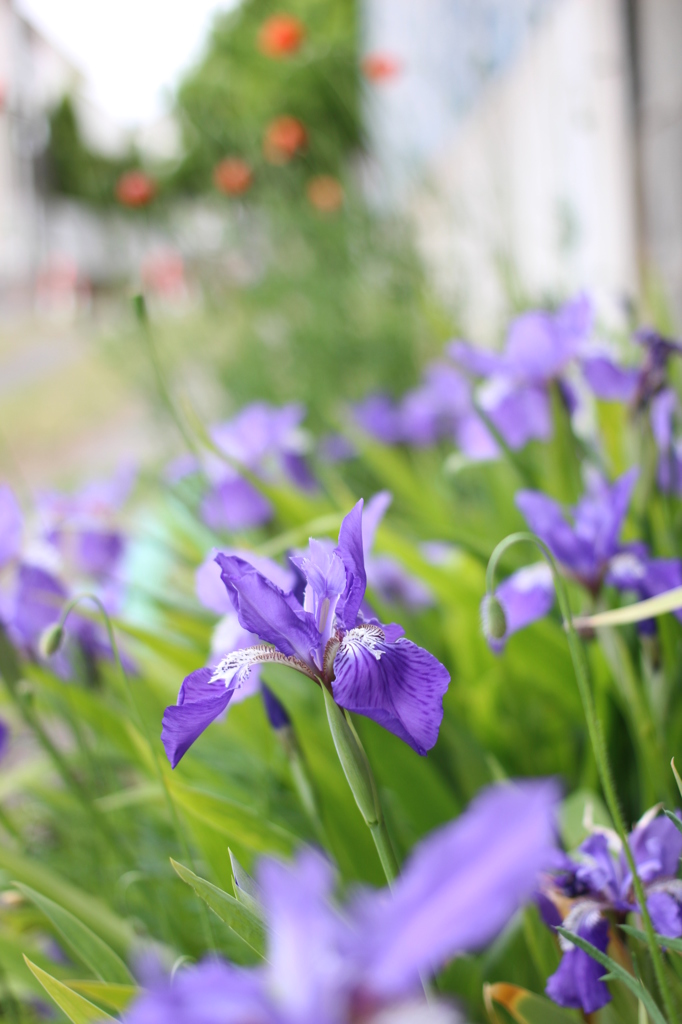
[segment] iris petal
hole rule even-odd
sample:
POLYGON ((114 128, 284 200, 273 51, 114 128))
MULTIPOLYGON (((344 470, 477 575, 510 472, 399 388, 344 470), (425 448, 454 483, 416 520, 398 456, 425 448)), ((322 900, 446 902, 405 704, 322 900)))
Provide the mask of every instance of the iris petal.
POLYGON ((388 636, 395 636, 394 627, 387 627, 388 634, 379 626, 364 626, 349 631, 343 639, 334 662, 335 679, 332 685, 334 699, 340 706, 370 718, 398 736, 422 756, 435 744, 443 714, 442 699, 450 680, 448 671, 433 655, 403 637, 390 641, 388 636))

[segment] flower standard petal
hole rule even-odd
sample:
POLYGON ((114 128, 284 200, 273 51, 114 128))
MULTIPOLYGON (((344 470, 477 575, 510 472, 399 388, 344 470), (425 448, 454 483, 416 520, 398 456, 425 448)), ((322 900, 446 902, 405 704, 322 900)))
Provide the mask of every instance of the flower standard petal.
POLYGON ((448 671, 433 655, 403 637, 390 641, 382 627, 369 625, 350 630, 342 640, 334 661, 335 678, 332 684, 333 698, 340 706, 370 718, 405 741, 422 756, 435 744, 443 714, 442 699, 450 680, 448 671))
POLYGON ((307 663, 311 663, 311 653, 319 646, 319 634, 312 615, 304 611, 291 595, 287 595, 244 560, 236 556, 218 554, 215 559, 221 569, 221 575, 243 628, 258 635, 262 640, 273 645, 285 655, 299 658, 307 663))
POLYGON ((362 516, 363 500, 361 499, 343 520, 339 534, 339 542, 335 552, 340 558, 346 570, 347 582, 345 591, 339 599, 337 606, 337 620, 344 630, 354 629, 366 588, 362 528, 362 516))

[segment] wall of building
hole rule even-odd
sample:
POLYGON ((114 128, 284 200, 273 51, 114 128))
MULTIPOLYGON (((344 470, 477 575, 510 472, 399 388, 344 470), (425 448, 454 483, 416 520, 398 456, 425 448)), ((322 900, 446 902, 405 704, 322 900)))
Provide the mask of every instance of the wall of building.
POLYGON ((605 315, 612 315, 637 292, 636 214, 627 45, 620 0, 559 0, 530 36, 514 63, 487 85, 440 152, 430 159, 409 200, 423 250, 440 292, 459 315, 466 329, 476 337, 491 339, 513 302, 560 297, 586 287, 595 296, 605 315))

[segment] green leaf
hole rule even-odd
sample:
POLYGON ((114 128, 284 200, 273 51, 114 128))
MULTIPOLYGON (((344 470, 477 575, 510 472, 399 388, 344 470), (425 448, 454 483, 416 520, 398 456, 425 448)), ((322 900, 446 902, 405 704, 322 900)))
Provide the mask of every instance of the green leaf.
MULTIPOLYGON (((678 938, 671 938, 655 933, 655 939, 660 947, 672 949, 682 953, 682 939, 678 938)), ((628 934, 638 939, 647 946, 648 944, 648 937, 643 931, 632 926, 623 924, 619 927, 628 934)))
POLYGON ((585 617, 575 617, 574 627, 584 629, 630 624, 643 621, 682 608, 682 587, 677 587, 651 598, 620 608, 585 617))
POLYGON ((62 907, 67 909, 90 928, 120 954, 126 955, 135 940, 135 932, 129 923, 116 915, 104 902, 66 881, 48 867, 21 854, 10 850, 5 845, 0 845, 0 868, 4 868, 10 876, 52 898, 62 907))
POLYGON ((682 796, 682 779, 679 774, 676 767, 674 757, 673 757, 671 761, 671 766, 679 791, 682 796))
POLYGON ((95 1024, 95 1022, 110 1021, 115 1022, 116 1019, 107 1014, 100 1008, 32 963, 28 958, 24 957, 26 964, 47 993, 73 1024, 95 1024))
POLYGON ((504 983, 484 984, 484 999, 489 1018, 493 1024, 497 1024, 498 1017, 494 1010, 493 1003, 498 1003, 520 1024, 575 1024, 576 1016, 574 1012, 560 1007, 547 998, 515 985, 504 983))
POLYGON ((14 886, 47 917, 73 954, 103 982, 110 982, 124 985, 133 983, 133 978, 125 964, 111 948, 76 917, 58 904, 30 887, 21 883, 13 882, 14 886))
POLYGON ((579 936, 561 927, 557 927, 556 931, 605 967, 610 971, 601 978, 605 981, 618 980, 625 984, 644 1005, 652 1021, 656 1024, 667 1024, 662 1014, 652 996, 639 980, 629 973, 615 961, 588 942, 579 936))
POLYGON ((290 854, 297 843, 297 837, 280 826, 265 820, 249 808, 232 800, 209 793, 181 783, 175 778, 169 776, 169 784, 173 797, 184 812, 206 824, 215 830, 254 851, 261 853, 277 852, 286 855, 290 854))
POLYGON ((241 902, 206 880, 198 876, 189 869, 171 859, 171 864, 178 875, 216 914, 221 920, 257 953, 263 958, 265 949, 265 930, 261 919, 255 915, 241 902))
POLYGON ((232 851, 228 848, 233 874, 235 886, 235 897, 258 918, 263 918, 263 910, 261 904, 259 887, 252 877, 245 871, 232 851))
POLYGON ((139 990, 136 986, 132 985, 113 984, 89 980, 70 980, 63 983, 73 991, 107 1006, 118 1012, 126 1009, 139 990))

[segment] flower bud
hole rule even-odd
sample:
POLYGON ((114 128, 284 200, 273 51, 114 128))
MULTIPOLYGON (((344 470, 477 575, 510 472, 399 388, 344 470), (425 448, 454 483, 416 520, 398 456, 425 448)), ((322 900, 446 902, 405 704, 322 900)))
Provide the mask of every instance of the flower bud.
POLYGON ((493 594, 487 594, 482 601, 481 612, 482 629, 487 641, 500 641, 505 637, 507 630, 507 622, 504 609, 498 598, 493 594))
POLYGON ((38 647, 40 653, 45 659, 49 658, 58 652, 63 642, 64 636, 64 629, 61 623, 54 623, 45 628, 39 639, 38 647))
POLYGON ((283 730, 291 725, 291 721, 287 712, 283 705, 268 686, 261 682, 261 693, 267 717, 272 728, 276 731, 283 730))

